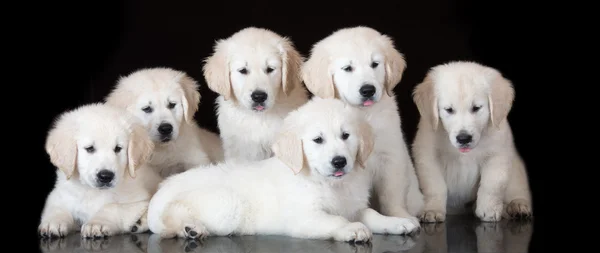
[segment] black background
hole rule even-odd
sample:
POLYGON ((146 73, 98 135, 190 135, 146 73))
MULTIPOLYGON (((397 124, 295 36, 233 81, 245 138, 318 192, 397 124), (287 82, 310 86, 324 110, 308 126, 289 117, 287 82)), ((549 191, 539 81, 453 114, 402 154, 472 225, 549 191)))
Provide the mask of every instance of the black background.
POLYGON ((533 78, 528 72, 537 60, 532 52, 537 49, 535 32, 544 26, 528 15, 522 5, 497 1, 454 1, 432 0, 408 1, 320 1, 315 3, 294 1, 190 1, 123 0, 119 1, 83 1, 81 5, 53 3, 45 17, 30 21, 36 23, 36 29, 30 31, 39 53, 36 59, 37 68, 47 71, 43 74, 44 84, 37 85, 36 127, 29 149, 33 148, 34 158, 27 158, 38 167, 30 196, 30 207, 22 210, 28 217, 25 226, 27 233, 34 237, 45 198, 53 186, 55 177, 54 170, 43 147, 47 132, 53 120, 59 113, 86 103, 101 102, 118 78, 140 68, 163 66, 185 71, 200 83, 201 103, 196 119, 201 126, 217 131, 213 100, 217 95, 207 88, 201 69, 204 58, 210 55, 216 39, 225 38, 237 31, 248 26, 264 27, 291 38, 300 52, 307 57, 312 44, 340 28, 359 25, 366 25, 392 37, 398 49, 405 55, 408 66, 401 82, 395 89, 407 141, 412 142, 419 116, 410 94, 415 85, 422 80, 428 68, 452 60, 472 60, 498 69, 513 82, 516 92, 516 99, 509 117, 518 149, 527 164, 536 216, 531 248, 540 243, 544 216, 548 212, 542 205, 543 175, 541 155, 537 153, 534 138, 539 135, 539 128, 532 124, 530 116, 536 112, 533 78))

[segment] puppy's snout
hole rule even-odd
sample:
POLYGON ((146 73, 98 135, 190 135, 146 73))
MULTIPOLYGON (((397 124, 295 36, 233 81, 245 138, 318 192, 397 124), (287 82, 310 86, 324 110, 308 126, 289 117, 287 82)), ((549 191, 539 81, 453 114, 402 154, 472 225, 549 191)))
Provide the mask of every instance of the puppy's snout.
POLYGON ((367 98, 371 97, 376 93, 376 89, 375 86, 368 83, 364 83, 359 90, 359 92, 362 96, 367 98))
POLYGON ((254 102, 258 103, 262 103, 267 100, 268 96, 269 95, 265 92, 260 90, 256 90, 251 93, 251 98, 254 102))
POLYGON ((341 156, 336 156, 332 159, 331 163, 333 167, 337 169, 341 169, 345 167, 347 163, 347 161, 345 157, 341 156))
POLYGON ((472 135, 471 135, 464 131, 461 131, 456 137, 457 142, 462 145, 470 143, 472 140, 472 135))
POLYGON ((105 184, 109 183, 113 180, 115 175, 112 171, 106 170, 102 170, 96 174, 99 182, 105 184))
POLYGON ((162 135, 167 135, 171 134, 173 130, 173 126, 171 124, 167 123, 161 123, 158 128, 158 132, 162 135))

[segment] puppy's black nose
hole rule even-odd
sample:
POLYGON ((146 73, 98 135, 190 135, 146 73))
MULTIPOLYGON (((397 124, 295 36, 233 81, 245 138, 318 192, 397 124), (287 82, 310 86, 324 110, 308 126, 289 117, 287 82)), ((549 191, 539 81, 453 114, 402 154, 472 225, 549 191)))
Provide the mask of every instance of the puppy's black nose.
POLYGON ((161 123, 158 128, 158 132, 163 135, 167 135, 172 133, 173 127, 171 124, 167 123, 161 123))
POLYGON ((265 102, 268 97, 268 95, 266 92, 258 90, 255 91, 251 93, 251 98, 254 102, 259 103, 265 102))
POLYGON ((102 183, 110 183, 114 178, 115 174, 112 172, 108 170, 101 170, 97 175, 98 181, 102 183))
POLYGON ((375 86, 374 86, 370 84, 364 84, 359 90, 359 92, 362 96, 367 98, 371 97, 375 94, 376 90, 375 86))
POLYGON ((335 169, 341 169, 345 167, 347 163, 347 161, 345 157, 340 156, 336 156, 332 159, 331 163, 335 169))
POLYGON ((471 142, 472 140, 472 135, 468 134, 465 132, 460 132, 456 137, 457 142, 460 144, 467 144, 471 142))

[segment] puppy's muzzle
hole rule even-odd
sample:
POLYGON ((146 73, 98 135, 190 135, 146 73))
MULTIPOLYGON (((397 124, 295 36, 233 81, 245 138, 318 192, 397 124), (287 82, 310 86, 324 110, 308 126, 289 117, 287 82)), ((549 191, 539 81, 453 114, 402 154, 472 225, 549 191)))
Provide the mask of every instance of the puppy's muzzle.
POLYGON ((345 157, 341 156, 336 156, 331 160, 331 164, 335 169, 332 175, 332 176, 336 177, 340 177, 346 174, 344 170, 347 164, 347 160, 345 157))
POLYGON ((99 186, 102 187, 110 186, 115 177, 115 176, 114 172, 104 169, 100 171, 99 171, 96 176, 97 180, 99 186))
POLYGON ((456 141, 462 146, 466 146, 472 142, 472 135, 471 135, 464 131, 461 131, 456 137, 456 141))
POLYGON ((157 129, 161 137, 161 141, 166 142, 170 140, 171 139, 171 135, 173 131, 173 127, 171 124, 167 123, 161 123, 158 127, 158 129, 157 129))
POLYGON ((376 92, 376 87, 373 85, 368 83, 364 83, 359 90, 359 92, 362 97, 363 102, 363 106, 369 106, 373 104, 374 104, 373 97, 374 96, 376 92))
POLYGON ((253 109, 257 111, 263 111, 265 108, 264 104, 265 102, 268 98, 268 94, 265 92, 261 90, 255 90, 250 95, 253 102, 253 109))

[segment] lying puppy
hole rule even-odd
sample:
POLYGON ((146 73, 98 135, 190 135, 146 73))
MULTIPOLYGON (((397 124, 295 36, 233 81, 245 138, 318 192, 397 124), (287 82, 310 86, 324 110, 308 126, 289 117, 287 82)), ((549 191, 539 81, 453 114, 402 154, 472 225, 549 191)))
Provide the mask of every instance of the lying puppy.
POLYGON ((121 109, 101 104, 89 104, 61 114, 48 134, 45 148, 53 165, 58 168, 55 187, 48 196, 42 214, 39 232, 42 237, 63 237, 72 232, 81 231, 81 237, 102 237, 129 232, 140 233, 148 230, 145 215, 149 201, 162 179, 156 172, 144 164, 152 152, 153 144, 143 127, 134 116, 121 109))
POLYGON ((372 207, 378 202, 380 211, 384 214, 399 217, 412 218, 416 229, 420 226, 416 216, 422 208, 423 199, 401 127, 401 121, 393 90, 400 81, 406 64, 401 53, 396 50, 391 39, 375 30, 367 27, 354 27, 339 30, 313 45, 310 56, 303 66, 302 75, 307 88, 316 96, 324 98, 337 98, 354 107, 359 108, 366 116, 375 133, 375 145, 373 153, 367 162, 367 167, 374 177, 373 185, 375 198, 372 207))
POLYGON ((294 47, 292 41, 266 29, 251 27, 237 32, 228 38, 217 42, 214 48, 214 54, 207 58, 203 70, 209 88, 220 95, 216 101, 218 106, 217 113, 218 123, 226 160, 233 159, 251 161, 266 159, 273 155, 271 148, 274 136, 286 115, 307 101, 308 95, 301 83, 299 72, 303 59, 294 47))
POLYGON ((414 230, 414 225, 410 219, 384 216, 367 207, 371 177, 362 167, 372 148, 371 129, 356 109, 346 106, 340 100, 315 98, 289 115, 284 121, 281 131, 273 145, 275 156, 265 160, 249 162, 227 162, 213 166, 199 167, 166 179, 150 202, 148 217, 149 229, 164 238, 175 237, 202 238, 210 234, 218 236, 234 235, 283 235, 300 238, 317 239, 332 239, 342 241, 369 241, 374 233, 404 234, 414 230))
POLYGON ((143 121, 155 145, 155 149, 148 163, 158 170, 163 177, 179 173, 193 167, 223 161, 223 153, 221 141, 218 135, 205 129, 200 128, 194 120, 194 116, 197 111, 200 100, 200 95, 196 81, 183 72, 167 68, 148 68, 136 71, 125 77, 121 78, 115 88, 105 99, 107 104, 125 108, 143 121))
POLYGON ((413 152, 418 176, 425 198, 425 207, 420 219, 426 222, 441 222, 445 220, 447 209, 453 213, 461 213, 468 210, 463 207, 471 201, 475 201, 475 215, 484 221, 500 221, 504 209, 508 217, 527 217, 532 214, 530 193, 525 166, 514 146, 512 133, 507 119, 514 97, 514 91, 510 82, 495 69, 475 63, 458 61, 436 66, 431 69, 422 82, 414 88, 414 100, 421 115, 413 147, 413 152))

